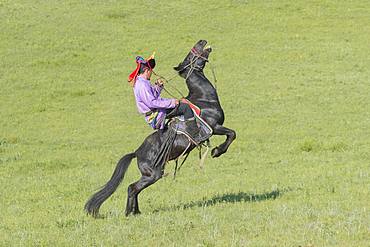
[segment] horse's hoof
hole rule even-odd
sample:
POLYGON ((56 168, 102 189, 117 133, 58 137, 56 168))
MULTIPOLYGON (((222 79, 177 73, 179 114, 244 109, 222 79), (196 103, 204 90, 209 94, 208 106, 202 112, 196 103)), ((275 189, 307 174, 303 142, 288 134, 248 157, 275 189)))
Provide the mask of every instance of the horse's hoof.
POLYGON ((126 212, 125 215, 127 217, 134 216, 134 212, 126 212))
POLYGON ((126 210, 125 212, 125 216, 128 217, 134 214, 135 213, 131 210, 126 210))
POLYGON ((136 211, 126 212, 125 215, 127 217, 132 216, 136 216, 141 214, 142 213, 138 210, 136 211))
POLYGON ((211 154, 212 158, 215 158, 220 156, 221 154, 221 152, 220 152, 218 147, 216 147, 212 149, 211 154))

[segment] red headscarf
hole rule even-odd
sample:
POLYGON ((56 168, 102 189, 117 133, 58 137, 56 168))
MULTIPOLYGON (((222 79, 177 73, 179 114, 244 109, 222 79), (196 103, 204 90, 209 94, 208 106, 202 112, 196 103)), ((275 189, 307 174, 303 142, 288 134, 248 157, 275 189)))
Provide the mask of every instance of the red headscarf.
POLYGON ((141 64, 144 64, 150 68, 150 70, 153 70, 156 64, 155 65, 155 61, 154 57, 155 53, 153 51, 153 54, 147 59, 146 60, 140 56, 137 56, 136 58, 136 62, 137 66, 135 70, 130 74, 128 78, 128 83, 129 81, 131 85, 134 85, 136 80, 136 78, 138 74, 141 64))

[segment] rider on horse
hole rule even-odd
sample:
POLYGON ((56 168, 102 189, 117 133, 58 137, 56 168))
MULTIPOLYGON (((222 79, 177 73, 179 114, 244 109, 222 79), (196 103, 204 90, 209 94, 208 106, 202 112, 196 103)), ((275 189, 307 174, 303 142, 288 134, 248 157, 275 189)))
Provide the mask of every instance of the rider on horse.
POLYGON ((196 141, 199 137, 199 129, 195 120, 193 111, 188 104, 182 102, 176 99, 161 98, 160 94, 164 86, 161 79, 156 80, 155 85, 151 84, 150 80, 155 64, 154 54, 147 59, 137 56, 136 59, 137 67, 129 76, 128 80, 133 88, 138 112, 144 115, 147 122, 153 129, 158 129, 163 130, 165 127, 166 114, 171 114, 171 117, 183 115, 186 121, 187 126, 186 130, 196 141))

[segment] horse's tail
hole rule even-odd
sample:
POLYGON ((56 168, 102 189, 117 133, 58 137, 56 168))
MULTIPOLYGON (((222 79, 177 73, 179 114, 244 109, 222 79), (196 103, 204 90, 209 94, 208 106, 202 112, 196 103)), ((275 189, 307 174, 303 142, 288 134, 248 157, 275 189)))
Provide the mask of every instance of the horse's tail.
POLYGON ((87 201, 84 208, 87 213, 92 215, 95 217, 98 215, 100 206, 104 203, 104 201, 112 195, 122 181, 124 177, 124 175, 127 169, 130 164, 132 159, 136 157, 136 153, 131 153, 122 157, 119 161, 109 181, 97 192, 87 201))

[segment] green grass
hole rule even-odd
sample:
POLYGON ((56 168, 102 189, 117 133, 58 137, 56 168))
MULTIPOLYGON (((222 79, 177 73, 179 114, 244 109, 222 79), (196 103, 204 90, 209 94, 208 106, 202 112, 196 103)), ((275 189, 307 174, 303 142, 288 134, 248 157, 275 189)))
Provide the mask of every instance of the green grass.
MULTIPOLYGON (((0 178, 0 246, 7 246, 153 246, 370 246, 370 113, 369 2, 365 1, 158 1, 16 1, 0 0, 0 178), (108 180, 119 157, 136 149, 151 131, 136 110, 132 90, 125 80, 135 65, 135 55, 149 56, 154 49, 157 53, 157 72, 172 76, 172 67, 179 63, 194 43, 200 39, 207 39, 215 49, 210 58, 216 69, 217 87, 226 116, 225 126, 237 130, 237 139, 225 155, 217 159, 207 158, 204 170, 200 170, 195 151, 174 181, 169 175, 147 189, 140 196, 142 216, 124 218, 127 185, 139 179, 138 170, 133 162, 120 188, 102 207, 101 212, 106 218, 96 220, 84 214, 83 206, 89 196, 108 180)), ((186 92, 183 80, 177 78, 173 85, 186 92)), ((215 146, 224 139, 216 136, 212 142, 215 146)), ((174 164, 170 162, 166 171, 172 173, 174 164)), ((205 73, 212 78, 208 67, 205 73)))

